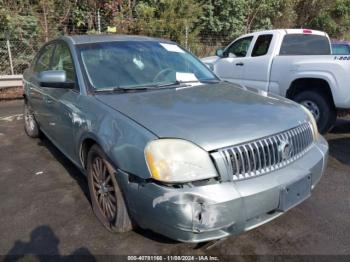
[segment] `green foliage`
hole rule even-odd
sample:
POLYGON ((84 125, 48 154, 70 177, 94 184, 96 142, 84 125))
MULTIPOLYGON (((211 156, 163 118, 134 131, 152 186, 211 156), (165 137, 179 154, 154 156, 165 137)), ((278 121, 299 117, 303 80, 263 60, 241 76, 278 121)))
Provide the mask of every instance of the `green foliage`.
MULTIPOLYGON (((0 0, 0 41, 10 37, 12 42, 17 43, 13 45, 14 63, 20 67, 24 67, 42 43, 62 34, 98 34, 98 11, 100 15, 100 24, 102 33, 108 33, 107 28, 115 28, 117 33, 140 34, 166 38, 176 41, 187 47, 197 55, 209 55, 215 48, 226 44, 241 34, 258 30, 277 28, 310 28, 325 31, 333 38, 350 40, 350 0, 188 0, 47 0, 0 0)), ((0 58, 7 55, 7 49, 3 40, 0 47, 0 58)))
POLYGON ((185 30, 189 32, 189 38, 200 36, 203 40, 208 39, 226 41, 244 33, 262 29, 296 27, 310 27, 326 31, 333 37, 343 38, 349 34, 350 20, 350 0, 208 0, 79 0, 64 0, 60 1, 50 0, 24 0, 20 1, 6 0, 0 0, 0 21, 1 27, 0 34, 13 31, 18 35, 24 36, 33 32, 34 36, 45 41, 59 34, 66 33, 84 33, 97 31, 97 13, 98 9, 101 15, 102 31, 106 31, 108 26, 116 26, 117 32, 143 34, 165 37, 184 43, 185 30))
POLYGON ((224 39, 237 37, 237 36, 254 30, 269 29, 274 27, 274 21, 278 21, 279 18, 286 15, 285 12, 288 8, 290 6, 291 0, 218 0, 214 1, 200 0, 203 5, 203 14, 200 18, 199 26, 201 27, 201 35, 206 36, 208 35, 213 38, 218 39, 222 38, 224 39))
POLYGON ((312 18, 305 22, 305 25, 308 27, 318 29, 327 32, 331 37, 343 39, 347 36, 349 36, 350 30, 350 0, 335 0, 337 1, 324 3, 324 4, 320 9, 317 4, 318 12, 312 18))
POLYGON ((198 32, 195 26, 201 14, 201 6, 192 0, 149 0, 147 1, 139 1, 133 8, 132 12, 134 16, 130 18, 130 11, 128 6, 123 6, 122 11, 118 14, 114 20, 114 24, 117 28, 118 32, 140 34, 144 34, 159 37, 167 38, 183 44, 190 41, 198 32), (188 33, 186 41, 186 29, 188 33))

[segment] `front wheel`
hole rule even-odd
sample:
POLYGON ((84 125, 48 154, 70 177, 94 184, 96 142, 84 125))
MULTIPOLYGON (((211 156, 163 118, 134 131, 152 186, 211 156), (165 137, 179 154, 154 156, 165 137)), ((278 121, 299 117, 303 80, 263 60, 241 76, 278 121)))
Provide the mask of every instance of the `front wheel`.
POLYGON ((336 111, 330 100, 322 94, 312 91, 305 91, 296 95, 293 100, 301 104, 311 111, 317 123, 318 127, 320 133, 323 134, 327 133, 333 126, 336 120, 336 111))
POLYGON ((121 189, 118 184, 116 176, 117 172, 110 163, 102 150, 98 145, 94 145, 89 151, 87 161, 87 172, 90 195, 94 213, 103 225, 111 232, 125 232, 132 229, 132 225, 121 189))
POLYGON ((27 102, 25 102, 24 107, 24 128, 27 135, 32 138, 36 138, 39 137, 40 133, 39 127, 37 122, 36 121, 33 113, 30 107, 27 102))

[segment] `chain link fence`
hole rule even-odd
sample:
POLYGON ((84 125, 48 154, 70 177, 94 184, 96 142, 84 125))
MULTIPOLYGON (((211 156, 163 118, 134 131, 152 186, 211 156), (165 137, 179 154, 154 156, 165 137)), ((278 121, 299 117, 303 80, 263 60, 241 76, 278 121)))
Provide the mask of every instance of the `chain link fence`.
MULTIPOLYGON (((38 42, 34 45, 30 45, 23 41, 7 39, 8 40, 0 40, 0 75, 15 75, 22 74, 25 69, 29 66, 33 59, 36 53, 44 42, 38 42)), ((222 46, 229 41, 215 41, 211 39, 202 39, 198 38, 188 43, 179 43, 183 46, 199 57, 205 57, 203 56, 213 55, 217 48, 222 46)))
POLYGON ((16 23, 8 25, 0 23, 0 76, 11 75, 21 75, 26 68, 30 65, 36 53, 45 42, 60 35, 71 34, 113 34, 117 33, 128 34, 136 34, 162 38, 172 40, 176 39, 178 43, 199 57, 203 57, 213 55, 218 47, 226 46, 231 39, 219 39, 217 36, 213 36, 210 32, 206 33, 202 31, 200 34, 191 31, 186 19, 177 19, 176 21, 181 23, 180 29, 169 28, 162 26, 170 21, 160 20, 152 20, 150 24, 133 18, 132 22, 126 19, 117 21, 109 18, 107 20, 107 15, 102 9, 101 12, 94 12, 79 16, 78 14, 70 12, 60 15, 56 15, 50 12, 46 15, 42 13, 36 14, 34 18, 28 14, 22 14, 16 23), (134 23, 138 25, 130 30, 130 23, 134 23))
POLYGON ((34 47, 29 46, 24 42, 17 40, 13 40, 7 39, 9 40, 0 40, 0 75, 13 75, 22 74, 25 69, 29 66, 38 48, 38 47, 32 48, 34 47))

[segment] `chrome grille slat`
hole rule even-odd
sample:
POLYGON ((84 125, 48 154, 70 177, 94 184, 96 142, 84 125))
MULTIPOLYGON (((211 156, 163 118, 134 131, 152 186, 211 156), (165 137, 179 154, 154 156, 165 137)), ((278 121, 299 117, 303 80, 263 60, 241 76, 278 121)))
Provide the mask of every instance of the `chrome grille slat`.
POLYGON ((252 152, 252 156, 254 167, 251 172, 254 173, 255 173, 256 169, 257 171, 256 161, 257 163, 256 159, 256 155, 252 146, 252 144, 249 144, 250 152, 252 152))
POLYGON ((275 146, 274 146, 272 138, 271 137, 267 139, 269 140, 272 150, 272 156, 273 160, 272 164, 273 166, 276 165, 276 157, 275 146))
MULTIPOLYGON (((259 148, 257 143, 255 142, 251 143, 253 144, 256 150, 259 164, 259 168, 256 170, 261 170, 262 169, 261 158, 259 148)), ((260 171, 256 171, 258 172, 260 171)))
POLYGON ((259 142, 261 147, 260 148, 262 151, 262 161, 263 165, 262 167, 262 171, 265 169, 266 165, 266 157, 265 153, 264 146, 262 143, 262 141, 257 141, 259 142))
POLYGON ((248 170, 247 168, 247 173, 250 174, 252 169, 251 168, 251 163, 248 150, 247 150, 246 146, 243 146, 244 151, 247 162, 248 166, 247 164, 248 170))
POLYGON ((232 174, 234 181, 246 179, 257 176, 262 175, 285 166, 298 159, 309 150, 313 142, 313 136, 311 126, 309 123, 305 123, 297 127, 278 134, 274 135, 254 141, 230 147, 217 150, 224 159, 228 174, 232 174), (291 151, 282 153, 282 147, 285 151, 286 143, 291 151))
POLYGON ((276 152, 276 158, 277 156, 276 160, 275 165, 279 163, 280 161, 278 148, 278 144, 278 140, 276 136, 274 136, 272 137, 274 141, 276 146, 277 146, 277 148, 275 148, 276 152))
POLYGON ((245 168, 245 162, 243 156, 243 154, 240 148, 241 147, 236 148, 238 149, 239 157, 240 155, 240 162, 241 160, 240 165, 242 168, 242 172, 239 173, 242 173, 244 175, 246 173, 245 168))

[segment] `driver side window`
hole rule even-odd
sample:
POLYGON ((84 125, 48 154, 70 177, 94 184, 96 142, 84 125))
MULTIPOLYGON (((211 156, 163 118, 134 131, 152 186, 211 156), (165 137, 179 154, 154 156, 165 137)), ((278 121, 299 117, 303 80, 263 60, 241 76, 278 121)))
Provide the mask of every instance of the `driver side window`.
POLYGON ((53 50, 55 46, 54 44, 50 44, 45 46, 44 46, 38 57, 35 62, 33 69, 34 72, 38 73, 43 71, 50 70, 50 64, 53 50))
POLYGON ((67 81, 70 82, 75 82, 75 72, 73 63, 69 48, 66 44, 62 43, 58 43, 53 56, 52 63, 52 70, 64 70, 66 73, 67 81))
POLYGON ((238 40, 233 43, 225 52, 228 57, 230 54, 235 56, 236 57, 244 57, 246 56, 251 43, 253 38, 253 36, 249 36, 251 37, 246 37, 238 40))

